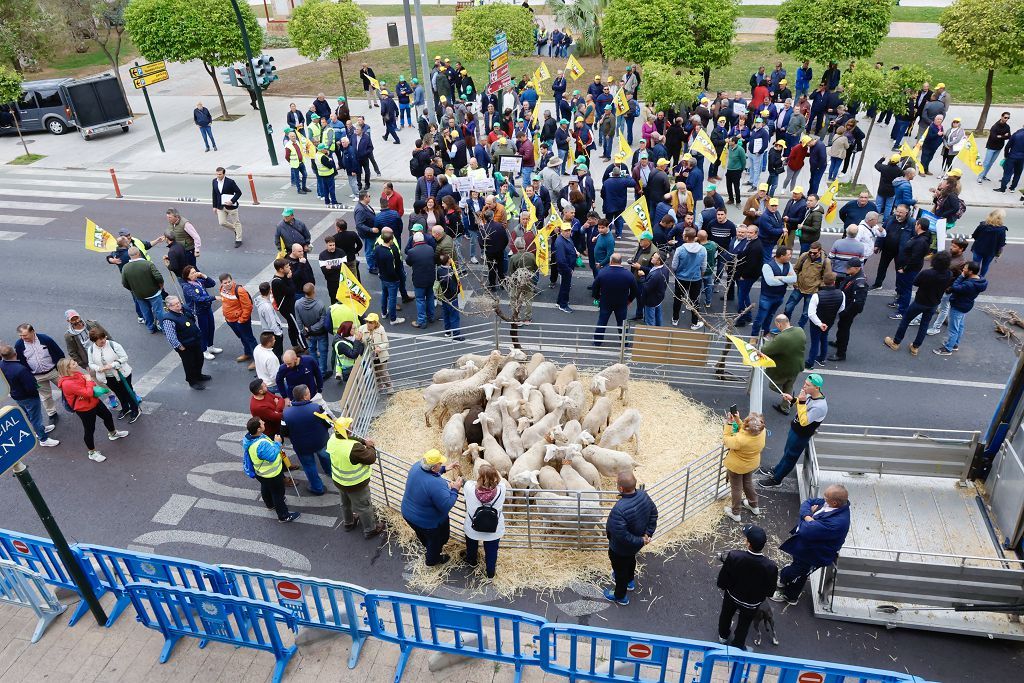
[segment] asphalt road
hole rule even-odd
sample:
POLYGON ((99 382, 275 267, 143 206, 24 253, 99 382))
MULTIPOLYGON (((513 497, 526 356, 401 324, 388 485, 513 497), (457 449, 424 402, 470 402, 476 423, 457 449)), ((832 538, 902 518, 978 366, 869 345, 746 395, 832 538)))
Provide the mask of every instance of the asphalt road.
MULTIPOLYGON (((334 529, 338 513, 334 500, 304 497, 294 505, 305 513, 303 524, 279 525, 266 518, 253 483, 240 472, 237 443, 248 406, 248 372, 233 360, 241 346, 225 327, 217 331, 217 342, 226 352, 206 367, 214 378, 206 392, 189 391, 165 341, 137 324, 129 295, 121 288, 116 269, 82 246, 85 217, 113 231, 126 226, 142 237, 154 237, 163 229, 165 207, 175 205, 198 225, 205 242, 199 266, 207 273, 231 272, 240 283, 266 276, 272 256, 271 236, 281 208, 293 195, 286 191, 242 212, 247 236, 241 249, 233 249, 231 234, 217 225, 200 189, 209 187, 208 178, 141 177, 124 180, 126 195, 163 197, 156 201, 106 199, 103 177, 87 173, 67 176, 65 192, 83 197, 33 196, 32 176, 0 174, 0 200, 24 205, 13 207, 0 204, 4 231, 0 338, 13 342, 17 323, 28 321, 59 340, 64 331, 63 312, 69 307, 104 324, 129 353, 137 384, 153 387, 146 397, 147 414, 124 440, 99 445, 109 459, 100 465, 86 459, 78 420, 63 412, 54 436, 62 441, 58 448, 37 450, 29 460, 33 474, 70 539, 123 547, 128 545, 213 562, 288 569, 388 589, 405 589, 403 560, 392 546, 365 541, 334 529), (185 195, 186 183, 203 203, 167 201, 185 195), (34 222, 13 223, 8 216, 39 218, 34 222)), ((894 330, 884 292, 873 294, 855 326, 849 361, 825 368, 831 420, 837 423, 979 430, 987 424, 1013 361, 1009 347, 995 336, 981 307, 969 316, 961 352, 947 359, 929 353, 944 337, 930 337, 918 358, 885 349, 880 339, 894 330)), ((1012 678, 1019 672, 1024 647, 1007 642, 906 631, 813 619, 808 598, 776 616, 781 645, 767 651, 908 671, 932 680, 964 680, 978 676, 1012 678)), ((640 584, 654 590, 627 608, 604 609, 579 618, 570 616, 563 606, 596 597, 586 589, 549 596, 525 595, 512 605, 560 620, 714 640, 719 597, 714 585, 716 552, 729 546, 722 540, 719 548, 698 548, 649 565, 640 584)), ((1020 309, 1023 250, 1013 244, 992 270, 989 293, 999 306, 1020 309)), ((535 306, 535 321, 590 323, 597 315, 584 287, 590 277, 580 274, 574 283, 571 304, 578 311, 572 317, 553 309, 555 291, 543 287, 535 306)), ((0 482, 0 513, 7 528, 42 534, 42 527, 11 477, 0 482)), ((798 503, 794 493, 786 490, 767 494, 765 524, 776 535, 785 537, 798 503)), ((764 458, 771 463, 780 452, 787 424, 782 417, 768 410, 771 438, 764 458)), ((311 230, 328 230, 335 215, 311 206, 298 211, 311 230)), ((695 389, 691 393, 722 409, 737 398, 695 389)), ((442 597, 467 598, 457 576, 442 597)), ((985 210, 973 208, 963 225, 971 225, 985 210)), ((331 381, 326 397, 336 399, 341 390, 331 381)), ((365 283, 376 293, 376 282, 365 283)))

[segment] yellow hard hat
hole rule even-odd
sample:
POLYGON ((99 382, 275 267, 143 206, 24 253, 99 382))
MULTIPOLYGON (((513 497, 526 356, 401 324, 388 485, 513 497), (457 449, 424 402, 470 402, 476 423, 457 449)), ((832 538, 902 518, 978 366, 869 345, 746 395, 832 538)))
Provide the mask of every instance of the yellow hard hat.
POLYGON ((961 169, 953 169, 948 172, 948 176, 957 178, 961 178, 963 174, 963 173, 961 169))
POLYGON ((792 192, 795 194, 803 195, 804 194, 804 190, 803 186, 795 186, 792 192))
POLYGON ((763 191, 767 192, 769 188, 769 187, 768 183, 761 183, 757 186, 758 191, 763 191))
POLYGON ((446 456, 436 449, 431 449, 424 454, 423 461, 430 466, 441 464, 440 465, 446 464, 447 460, 446 456))

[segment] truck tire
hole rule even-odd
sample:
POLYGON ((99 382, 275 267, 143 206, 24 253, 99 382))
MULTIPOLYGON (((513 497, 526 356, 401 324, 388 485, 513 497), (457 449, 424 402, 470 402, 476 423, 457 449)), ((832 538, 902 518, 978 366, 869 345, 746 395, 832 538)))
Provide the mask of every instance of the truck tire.
POLYGON ((121 126, 122 133, 128 133, 129 131, 129 126, 125 125, 121 126))
POLYGON ((56 118, 52 118, 46 121, 46 126, 49 131, 50 132, 55 135, 62 135, 67 132, 67 125, 60 119, 56 118))

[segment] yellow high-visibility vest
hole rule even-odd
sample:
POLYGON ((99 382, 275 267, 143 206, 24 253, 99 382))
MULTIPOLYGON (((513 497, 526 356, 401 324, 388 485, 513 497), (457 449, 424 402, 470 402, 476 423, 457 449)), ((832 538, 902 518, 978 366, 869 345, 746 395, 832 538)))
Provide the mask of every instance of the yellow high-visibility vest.
POLYGON ((266 436, 251 443, 247 450, 250 460, 257 475, 263 478, 271 478, 275 477, 283 471, 283 461, 279 450, 277 456, 273 461, 267 461, 258 457, 256 453, 256 449, 262 439, 271 440, 266 436))
POLYGON ((368 480, 371 476, 371 468, 367 465, 353 463, 350 456, 356 442, 351 439, 343 439, 334 434, 329 440, 326 449, 330 456, 333 481, 342 486, 355 486, 368 480))

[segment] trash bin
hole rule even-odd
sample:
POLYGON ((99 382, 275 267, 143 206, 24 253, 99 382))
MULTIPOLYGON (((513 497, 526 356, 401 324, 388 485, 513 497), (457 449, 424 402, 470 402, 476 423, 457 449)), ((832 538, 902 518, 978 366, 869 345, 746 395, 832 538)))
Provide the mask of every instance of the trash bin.
POLYGON ((387 22, 387 31, 389 43, 391 47, 395 47, 399 46, 399 36, 396 22, 387 22))

